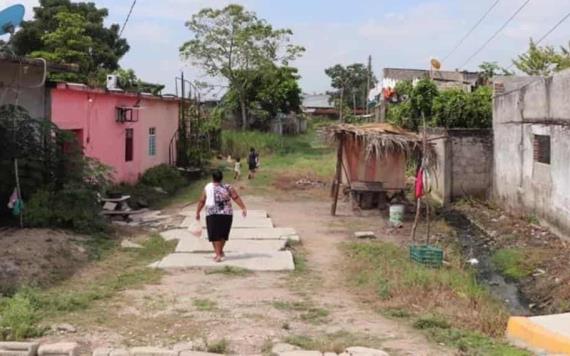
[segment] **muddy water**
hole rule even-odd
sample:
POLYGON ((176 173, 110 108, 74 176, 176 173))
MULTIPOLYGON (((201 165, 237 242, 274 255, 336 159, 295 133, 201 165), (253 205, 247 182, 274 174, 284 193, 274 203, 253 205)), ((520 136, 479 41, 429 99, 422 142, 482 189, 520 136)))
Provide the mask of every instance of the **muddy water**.
POLYGON ((460 244, 462 248, 464 257, 468 261, 473 258, 479 260, 475 266, 479 282, 487 285, 493 295, 504 302, 512 315, 528 315, 532 314, 528 306, 528 302, 524 300, 515 282, 507 280, 502 276, 494 265, 491 259, 491 252, 487 244, 489 237, 460 213, 456 211, 449 211, 445 213, 445 217, 449 225, 455 229, 460 244))

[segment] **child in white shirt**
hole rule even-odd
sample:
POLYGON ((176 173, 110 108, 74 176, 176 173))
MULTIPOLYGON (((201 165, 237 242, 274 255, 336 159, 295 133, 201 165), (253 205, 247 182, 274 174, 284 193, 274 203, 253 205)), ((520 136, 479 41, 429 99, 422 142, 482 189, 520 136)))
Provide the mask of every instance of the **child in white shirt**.
POLYGON ((234 180, 236 180, 240 178, 241 176, 241 165, 240 158, 238 157, 235 162, 234 169, 234 180))

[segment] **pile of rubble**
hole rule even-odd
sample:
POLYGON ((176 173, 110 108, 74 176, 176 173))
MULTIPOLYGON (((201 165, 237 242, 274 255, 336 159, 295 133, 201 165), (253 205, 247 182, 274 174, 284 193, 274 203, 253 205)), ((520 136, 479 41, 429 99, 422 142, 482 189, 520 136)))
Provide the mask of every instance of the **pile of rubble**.
POLYGON ((152 230, 165 230, 174 227, 175 223, 176 217, 172 215, 163 215, 160 210, 154 210, 144 209, 139 213, 130 215, 129 221, 119 220, 113 220, 113 224, 124 226, 148 228, 152 230))

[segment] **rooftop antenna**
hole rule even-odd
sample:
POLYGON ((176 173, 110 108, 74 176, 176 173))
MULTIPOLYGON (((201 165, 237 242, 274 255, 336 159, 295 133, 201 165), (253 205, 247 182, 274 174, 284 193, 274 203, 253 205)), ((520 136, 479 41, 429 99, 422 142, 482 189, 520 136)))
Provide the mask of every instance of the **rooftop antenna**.
POLYGON ((18 27, 22 23, 25 12, 25 8, 22 4, 17 4, 0 11, 0 36, 7 34, 13 35, 17 26, 18 27))

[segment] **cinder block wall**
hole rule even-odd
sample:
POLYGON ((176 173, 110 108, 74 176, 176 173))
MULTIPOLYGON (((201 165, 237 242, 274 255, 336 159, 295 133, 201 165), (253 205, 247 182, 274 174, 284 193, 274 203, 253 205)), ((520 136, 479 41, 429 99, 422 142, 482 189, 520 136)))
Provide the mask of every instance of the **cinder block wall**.
POLYGON ((438 162, 435 174, 432 195, 444 205, 463 197, 469 196, 483 198, 487 198, 491 192, 493 161, 493 135, 491 129, 446 129, 438 128, 427 131, 435 147, 438 157, 438 162))

